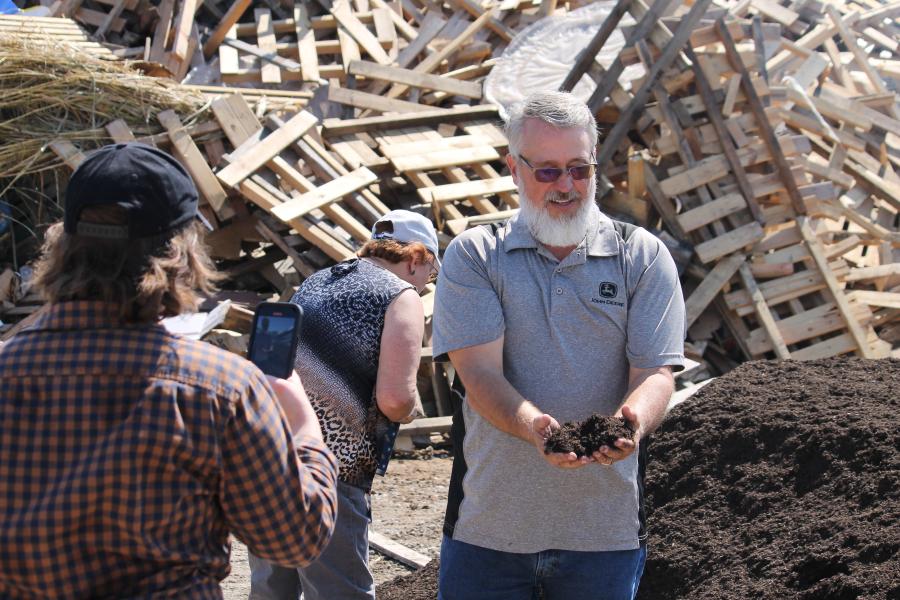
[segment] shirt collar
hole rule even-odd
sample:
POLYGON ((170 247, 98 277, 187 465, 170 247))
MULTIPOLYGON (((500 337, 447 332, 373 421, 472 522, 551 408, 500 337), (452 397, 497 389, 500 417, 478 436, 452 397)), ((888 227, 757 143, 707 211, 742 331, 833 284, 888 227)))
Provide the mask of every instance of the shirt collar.
MULTIPOLYGON (((611 219, 599 210, 590 212, 587 237, 576 248, 582 248, 587 247, 587 256, 610 256, 618 254, 619 248, 616 233, 611 219)), ((509 220, 509 231, 504 240, 503 245, 504 251, 508 252, 518 249, 539 249, 539 244, 532 235, 520 213, 518 213, 509 220)))
POLYGON ((119 308, 116 304, 95 300, 75 300, 49 304, 43 308, 41 313, 29 329, 34 330, 78 330, 82 329, 147 327, 153 325, 144 323, 133 323, 124 321, 119 312, 119 308))
POLYGON ((619 249, 618 238, 612 221, 609 217, 598 210, 596 212, 597 218, 589 231, 589 238, 587 241, 587 254, 590 256, 613 256, 619 254, 619 249))

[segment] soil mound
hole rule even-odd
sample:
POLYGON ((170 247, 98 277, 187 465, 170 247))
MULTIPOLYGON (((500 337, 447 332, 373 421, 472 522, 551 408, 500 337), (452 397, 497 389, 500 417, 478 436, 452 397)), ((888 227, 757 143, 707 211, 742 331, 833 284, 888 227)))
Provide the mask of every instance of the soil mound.
MULTIPOLYGON (((704 387, 691 400, 675 408, 651 441, 647 475, 650 552, 637 600, 775 600, 900 600, 900 415, 900 361, 840 358, 809 362, 765 361, 747 363, 704 387)), ((378 587, 379 600, 434 600, 437 596, 437 559, 423 569, 378 587)))
POLYGON ((438 559, 433 559, 428 564, 412 573, 405 575, 398 576, 384 584, 378 586, 376 592, 378 600, 433 600, 437 599, 438 589, 439 563, 438 559))
POLYGON ((900 361, 841 358, 810 362, 748 362, 705 387, 689 401, 674 409, 650 445, 647 478, 650 552, 638 597, 643 600, 704 599, 900 600, 900 405, 900 361))
POLYGON ((546 440, 545 453, 555 452, 562 453, 574 452, 579 457, 592 454, 604 445, 611 446, 618 438, 632 439, 634 433, 622 418, 594 414, 580 422, 566 422, 546 440))

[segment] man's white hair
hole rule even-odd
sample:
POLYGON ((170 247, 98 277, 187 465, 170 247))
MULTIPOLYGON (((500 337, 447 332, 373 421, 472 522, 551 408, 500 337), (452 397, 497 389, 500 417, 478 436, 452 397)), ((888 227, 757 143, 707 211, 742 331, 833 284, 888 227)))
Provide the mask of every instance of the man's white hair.
POLYGON ((598 138, 596 120, 586 104, 570 93, 555 91, 539 91, 531 94, 523 101, 512 106, 509 110, 505 129, 509 144, 509 150, 512 155, 518 157, 524 124, 527 119, 537 119, 557 128, 581 128, 588 134, 592 148, 596 146, 598 138))

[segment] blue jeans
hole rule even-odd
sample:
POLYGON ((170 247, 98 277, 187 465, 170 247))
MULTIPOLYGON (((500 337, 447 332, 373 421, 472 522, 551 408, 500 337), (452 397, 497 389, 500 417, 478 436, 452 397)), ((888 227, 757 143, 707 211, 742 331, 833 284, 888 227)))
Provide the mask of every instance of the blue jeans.
POLYGON ((633 600, 636 596, 646 557, 646 545, 641 545, 637 550, 588 552, 553 550, 522 554, 496 551, 469 544, 444 536, 441 548, 438 600, 536 600, 541 597, 545 600, 633 600))
POLYGON ((309 566, 297 569, 278 566, 250 554, 251 582, 250 600, 298 600, 302 596, 303 600, 375 600, 375 590, 373 578, 368 566, 368 525, 371 521, 371 508, 369 494, 361 489, 338 481, 338 513, 333 536, 322 554, 309 566))

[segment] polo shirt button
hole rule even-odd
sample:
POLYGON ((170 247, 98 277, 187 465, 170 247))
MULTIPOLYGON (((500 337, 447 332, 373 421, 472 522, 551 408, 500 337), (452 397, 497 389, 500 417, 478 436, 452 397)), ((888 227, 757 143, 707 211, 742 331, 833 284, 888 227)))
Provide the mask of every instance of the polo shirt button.
POLYGON ((561 288, 557 288, 557 294, 560 295, 563 293, 563 289, 561 288))

